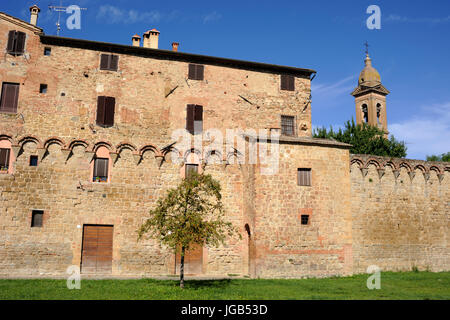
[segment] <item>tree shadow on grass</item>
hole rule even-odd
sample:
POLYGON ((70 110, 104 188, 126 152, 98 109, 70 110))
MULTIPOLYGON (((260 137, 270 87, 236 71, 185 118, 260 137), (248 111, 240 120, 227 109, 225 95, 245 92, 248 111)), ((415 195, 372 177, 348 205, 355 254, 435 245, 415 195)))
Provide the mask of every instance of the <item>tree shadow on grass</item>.
POLYGON ((217 280, 185 280, 185 288, 196 289, 202 289, 206 288, 213 289, 223 289, 231 285, 231 279, 219 279, 217 280))

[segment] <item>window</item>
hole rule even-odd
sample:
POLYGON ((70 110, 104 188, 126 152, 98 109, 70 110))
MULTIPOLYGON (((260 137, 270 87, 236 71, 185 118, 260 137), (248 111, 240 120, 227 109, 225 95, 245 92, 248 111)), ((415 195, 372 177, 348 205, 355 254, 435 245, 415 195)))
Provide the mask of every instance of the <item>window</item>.
POLYGON ((4 148, 0 148, 0 173, 7 173, 9 168, 10 154, 10 149, 4 148))
POLYGON ((298 185, 301 186, 311 186, 311 169, 309 168, 299 168, 298 171, 298 185))
POLYGON ((301 215, 301 224, 304 225, 308 225, 309 223, 309 215, 301 215))
POLYGON ((117 71, 118 69, 118 64, 119 56, 110 54, 101 54, 100 69, 103 70, 117 71))
POLYGON ((31 227, 42 227, 43 223, 43 217, 44 211, 40 210, 33 210, 32 213, 31 227))
POLYGON ((186 128, 186 130, 192 134, 197 134, 202 132, 203 128, 203 107, 199 105, 188 104, 187 107, 186 128))
POLYGON ((0 108, 0 112, 16 113, 17 111, 18 100, 19 92, 19 84, 17 83, 8 83, 4 82, 2 85, 2 90, 0 108))
POLYGON ((97 119, 96 121, 97 125, 105 127, 110 127, 114 125, 115 102, 115 98, 113 97, 99 96, 98 98, 97 115, 97 119))
POLYGON ((47 93, 47 86, 48 88, 47 84, 40 84, 40 88, 39 92, 44 94, 47 93))
POLYGON ((186 164, 185 167, 185 176, 186 178, 190 176, 189 175, 193 172, 198 173, 198 165, 196 164, 186 164))
POLYGON ((29 165, 32 166, 38 166, 38 156, 34 155, 32 155, 31 154, 30 159, 29 165))
POLYGON ((26 34, 23 32, 12 30, 10 31, 9 31, 7 47, 7 53, 14 55, 19 55, 24 53, 26 34))
POLYGON ((366 123, 368 123, 368 108, 366 104, 364 104, 362 105, 363 121, 366 123))
POLYGON ((94 163, 94 167, 93 182, 107 182, 108 180, 108 173, 109 159, 105 158, 96 158, 94 163))
POLYGON ((380 124, 381 110, 381 104, 378 103, 377 106, 377 123, 380 124))
POLYGON ((295 117, 293 116, 288 116, 282 115, 281 118, 281 134, 283 135, 294 136, 295 134, 295 117))
POLYGON ((197 80, 203 80, 204 78, 204 66, 202 65, 193 64, 189 64, 189 66, 188 79, 197 80))
POLYGON ((45 47, 44 50, 44 56, 50 56, 51 54, 51 48, 49 47, 45 47))
POLYGON ((281 90, 295 91, 295 77, 291 75, 281 75, 281 90))

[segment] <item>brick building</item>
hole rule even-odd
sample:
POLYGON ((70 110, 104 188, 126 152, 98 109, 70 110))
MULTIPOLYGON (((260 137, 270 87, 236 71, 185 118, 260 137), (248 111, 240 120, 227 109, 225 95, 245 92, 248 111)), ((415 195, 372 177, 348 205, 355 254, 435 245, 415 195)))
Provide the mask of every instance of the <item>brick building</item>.
MULTIPOLYGON (((449 269, 448 227, 449 167, 444 164, 397 159, 391 160, 370 159, 349 154, 349 144, 311 138, 311 81, 314 70, 198 55, 180 52, 175 42, 171 51, 158 49, 159 30, 152 29, 144 33, 142 43, 139 35, 133 35, 131 46, 58 37, 45 35, 37 25, 38 7, 32 6, 30 23, 0 12, 0 48, 5 51, 0 66, 2 89, 0 111, 0 276, 45 276, 64 275, 69 265, 81 266, 81 273, 139 276, 167 275, 177 273, 175 254, 151 238, 137 242, 137 230, 157 200, 168 188, 176 186, 190 169, 212 174, 222 185, 227 218, 238 227, 243 237, 228 239, 225 246, 196 248, 187 254, 187 273, 206 275, 248 275, 252 277, 292 277, 342 275, 361 272, 370 264, 380 264, 386 269, 408 269, 413 264, 437 270, 449 269), (224 137, 229 129, 262 129, 279 138, 276 174, 262 174, 263 169, 271 164, 248 161, 249 138, 243 146, 219 144, 208 134, 217 129, 224 137), (409 222, 407 210, 394 218, 410 226, 398 240, 394 229, 383 229, 386 213, 397 212, 396 208, 383 206, 383 200, 372 200, 369 189, 387 196, 408 196, 407 205, 418 209, 417 201, 427 200, 431 207, 423 208, 418 219, 409 222), (186 129, 192 138, 203 137, 200 148, 181 148, 172 135, 178 129, 186 129), (379 228, 385 231, 383 239, 366 234, 379 228), (424 182, 413 182, 416 169, 423 173, 424 182), (396 259, 407 247, 410 258, 396 259), (378 172, 378 181, 370 181, 373 170, 378 172), (411 183, 398 182, 406 173, 411 183)), ((264 145, 274 146, 273 140, 259 141, 259 148, 264 145)))

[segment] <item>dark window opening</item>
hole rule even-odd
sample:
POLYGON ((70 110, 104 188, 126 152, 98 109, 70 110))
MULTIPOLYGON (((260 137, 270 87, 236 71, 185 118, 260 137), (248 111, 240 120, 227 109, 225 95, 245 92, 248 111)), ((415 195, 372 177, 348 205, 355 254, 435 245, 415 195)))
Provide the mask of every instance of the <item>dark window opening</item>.
POLYGON ((97 125, 104 127, 110 127, 114 125, 115 103, 115 98, 113 97, 99 96, 98 99, 97 113, 97 117, 96 121, 97 125))
POLYGON ((281 90, 294 91, 295 89, 295 77, 291 75, 281 75, 281 90))
POLYGON ((295 134, 295 117, 293 116, 286 116, 282 115, 281 118, 281 134, 283 135, 294 136, 295 134))
POLYGON ((363 117, 363 121, 366 123, 368 123, 368 108, 366 104, 363 104, 362 107, 363 117))
POLYGON ((381 104, 377 104, 377 123, 380 124, 381 110, 381 104))
POLYGON ((308 225, 309 223, 309 215, 301 215, 301 224, 304 225, 308 225))
POLYGON ((26 34, 23 32, 12 30, 10 30, 8 36, 7 49, 7 53, 14 55, 20 55, 24 53, 26 34))
POLYGON ((44 94, 47 93, 47 86, 48 88, 47 84, 40 84, 40 88, 39 92, 44 94))
POLYGON ((0 106, 0 112, 15 113, 17 112, 18 99, 19 93, 19 84, 17 83, 8 83, 4 82, 2 85, 1 101, 0 106))
POLYGON ((188 178, 193 172, 198 173, 198 164, 186 164, 185 167, 185 177, 188 178))
POLYGON ((108 171, 109 159, 105 158, 96 158, 94 163, 94 167, 93 182, 107 182, 108 180, 108 171))
POLYGON ((204 78, 204 65, 190 64, 189 65, 188 79, 195 80, 203 80, 204 78))
POLYGON ((298 180, 298 182, 297 180, 299 186, 311 186, 311 168, 299 168, 298 171, 298 177, 297 175, 298 180))
POLYGON ((5 173, 7 172, 9 168, 10 154, 10 149, 4 148, 0 148, 0 172, 5 173))
POLYGON ((47 47, 45 47, 44 50, 44 56, 50 56, 51 54, 51 48, 47 47))
POLYGON ((31 227, 42 227, 43 223, 43 217, 44 211, 40 210, 33 210, 32 212, 32 216, 31 227))
POLYGON ((110 54, 101 54, 100 69, 102 70, 117 71, 118 69, 118 64, 119 56, 110 54))
POLYGON ((30 159, 29 165, 32 166, 38 166, 38 156, 34 155, 32 155, 31 154, 30 159))
POLYGON ((187 107, 186 128, 186 130, 192 134, 197 134, 202 132, 203 130, 203 107, 199 105, 188 104, 187 107))

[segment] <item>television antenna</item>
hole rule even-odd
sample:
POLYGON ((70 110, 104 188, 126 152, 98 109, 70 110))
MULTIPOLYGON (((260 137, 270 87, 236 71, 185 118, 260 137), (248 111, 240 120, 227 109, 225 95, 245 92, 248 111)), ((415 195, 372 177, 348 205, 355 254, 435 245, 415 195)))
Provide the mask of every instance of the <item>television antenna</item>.
MULTIPOLYGON (((57 28, 57 36, 59 36, 61 28, 60 22, 61 18, 61 12, 66 12, 67 7, 62 6, 62 0, 60 0, 60 5, 58 6, 49 5, 48 7, 50 11, 53 11, 58 12, 58 20, 56 24, 57 28)), ((80 10, 87 10, 87 8, 80 8, 80 10)))

